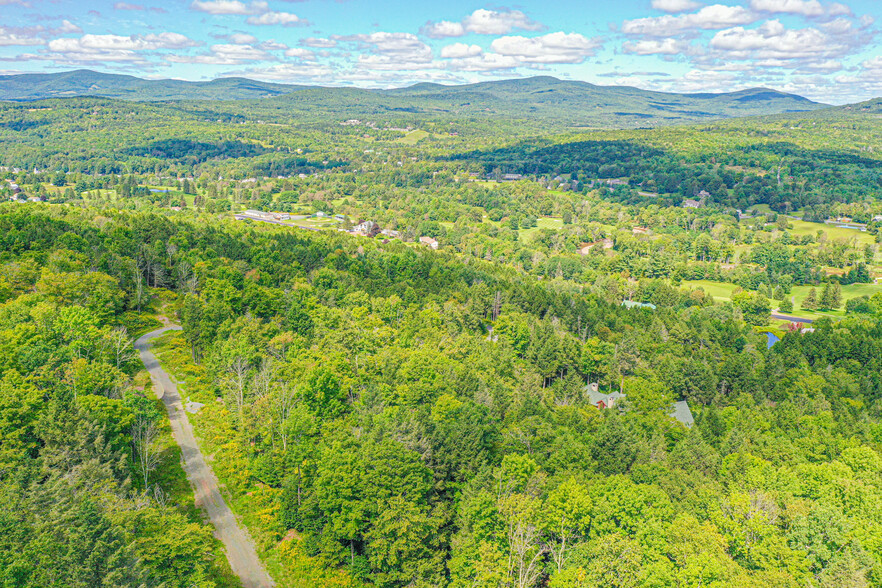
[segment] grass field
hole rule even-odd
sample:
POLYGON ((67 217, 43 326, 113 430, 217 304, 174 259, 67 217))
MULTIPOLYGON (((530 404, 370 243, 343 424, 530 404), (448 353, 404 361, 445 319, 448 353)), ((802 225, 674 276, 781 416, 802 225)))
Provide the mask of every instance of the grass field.
MULTIPOLYGON (((882 292, 882 284, 852 284, 842 286, 842 300, 843 304, 840 310, 835 311, 815 312, 802 310, 801 305, 812 286, 793 286, 791 296, 794 302, 794 311, 789 315, 812 319, 824 316, 842 317, 846 314, 844 310, 845 303, 850 299, 865 295, 871 295, 882 292)), ((730 301, 733 293, 738 286, 734 284, 704 280, 697 281, 683 281, 680 287, 685 288, 696 289, 700 287, 717 301, 730 301)), ((822 292, 823 285, 815 287, 819 296, 822 292)), ((773 308, 777 306, 778 301, 773 301, 773 308)))
POLYGON ((398 139, 395 141, 398 142, 408 144, 415 144, 425 138, 429 136, 429 132, 422 130, 415 130, 408 132, 405 136, 398 139))
POLYGON ((831 224, 814 223, 788 218, 788 222, 792 227, 789 231, 793 236, 811 235, 815 236, 819 230, 825 232, 828 239, 842 239, 847 240, 856 239, 859 244, 874 244, 875 240, 874 236, 868 232, 860 231, 855 229, 841 228, 831 224))
POLYGON ((731 300, 732 295, 734 291, 738 286, 734 284, 704 280, 695 280, 691 281, 684 281, 680 284, 682 288, 695 289, 701 288, 704 292, 713 296, 715 300, 727 301, 731 300))
POLYGON ((537 226, 529 229, 519 229, 518 234, 519 239, 523 244, 532 241, 537 232, 542 229, 549 229, 558 230, 563 227, 563 223, 562 219, 553 217, 542 217, 537 220, 537 226))

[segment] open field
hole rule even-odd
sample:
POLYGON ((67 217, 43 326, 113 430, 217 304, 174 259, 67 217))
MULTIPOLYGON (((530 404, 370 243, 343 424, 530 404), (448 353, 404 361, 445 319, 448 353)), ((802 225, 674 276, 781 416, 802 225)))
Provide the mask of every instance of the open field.
MULTIPOLYGON (((865 295, 871 295, 882 292, 882 284, 852 284, 842 286, 842 309, 835 311, 816 312, 801 310, 801 304, 813 286, 794 286, 791 291, 791 296, 794 302, 794 311, 790 315, 808 318, 819 318, 823 316, 845 316, 844 306, 848 300, 865 295)), ((733 293, 739 287, 734 284, 704 280, 695 280, 693 281, 683 281, 680 287, 695 289, 701 288, 707 293, 711 295, 718 301, 730 301, 733 293)), ((815 286, 818 296, 823 291, 823 285, 815 286)), ((778 301, 772 301, 773 308, 777 306, 778 301)))
POLYGON ((862 244, 875 244, 875 237, 870 233, 854 229, 841 228, 831 224, 827 224, 808 222, 800 220, 788 218, 788 222, 792 227, 789 231, 793 236, 811 235, 816 236, 819 230, 825 232, 828 239, 841 239, 848 240, 855 239, 862 244))
POLYGON ((563 223, 562 219, 553 217, 542 217, 537 220, 537 226, 527 229, 519 229, 518 234, 519 240, 523 243, 527 243, 533 240, 534 237, 537 232, 542 229, 549 229, 558 230, 563 227, 563 223))
POLYGON ((403 137, 396 140, 396 142, 408 144, 415 144, 425 138, 429 136, 429 132, 422 130, 414 130, 409 132, 403 137))

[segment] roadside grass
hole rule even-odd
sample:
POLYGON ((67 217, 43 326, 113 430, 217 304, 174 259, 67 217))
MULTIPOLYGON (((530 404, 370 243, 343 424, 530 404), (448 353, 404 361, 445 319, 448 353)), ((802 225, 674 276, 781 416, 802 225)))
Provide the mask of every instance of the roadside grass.
POLYGON ((279 588, 357 588, 361 586, 344 571, 331 568, 321 561, 302 553, 296 533, 286 538, 286 529, 279 528, 275 513, 279 506, 281 490, 256 481, 249 470, 243 442, 234 426, 235 416, 231 414, 225 403, 217 401, 215 389, 204 366, 193 363, 189 347, 181 331, 171 331, 154 340, 154 351, 162 366, 176 380, 182 400, 188 399, 205 405, 198 413, 188 415, 201 450, 218 479, 225 498, 252 538, 262 561, 279 588))

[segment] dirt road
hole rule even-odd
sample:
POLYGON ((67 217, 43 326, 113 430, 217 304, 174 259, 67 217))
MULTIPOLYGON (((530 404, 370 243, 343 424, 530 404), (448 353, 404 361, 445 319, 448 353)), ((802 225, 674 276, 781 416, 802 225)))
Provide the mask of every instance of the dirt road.
POLYGON ((239 526, 234 515, 219 491, 217 479, 205 461, 196 441, 176 387, 150 350, 150 340, 170 330, 180 330, 180 326, 170 325, 143 335, 134 344, 150 376, 157 396, 161 398, 168 413, 174 438, 181 450, 184 463, 183 468, 194 490, 196 505, 204 509, 215 529, 215 534, 224 544, 231 568, 241 579, 243 588, 269 588, 275 585, 265 570, 248 535, 239 526))

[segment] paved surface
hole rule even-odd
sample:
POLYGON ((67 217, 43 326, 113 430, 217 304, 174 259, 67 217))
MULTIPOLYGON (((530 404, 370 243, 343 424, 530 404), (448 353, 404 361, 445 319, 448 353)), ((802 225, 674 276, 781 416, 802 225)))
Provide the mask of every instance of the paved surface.
POLYGON ((775 312, 771 312, 771 318, 778 320, 786 320, 792 322, 809 324, 814 321, 811 319, 802 318, 789 315, 781 314, 775 312))
POLYGON ((211 469, 206 463, 196 441, 186 413, 183 408, 177 387, 160 365, 156 357, 150 350, 150 340, 170 330, 181 330, 178 325, 170 325, 141 336, 134 345, 151 377, 157 396, 161 398, 168 413, 174 438, 181 450, 184 463, 183 468, 194 490, 196 505, 204 509, 215 529, 215 535, 223 542, 231 568, 241 579, 243 588, 269 588, 275 585, 263 567, 250 538, 237 523, 235 516, 226 503, 219 490, 217 480, 211 469))

